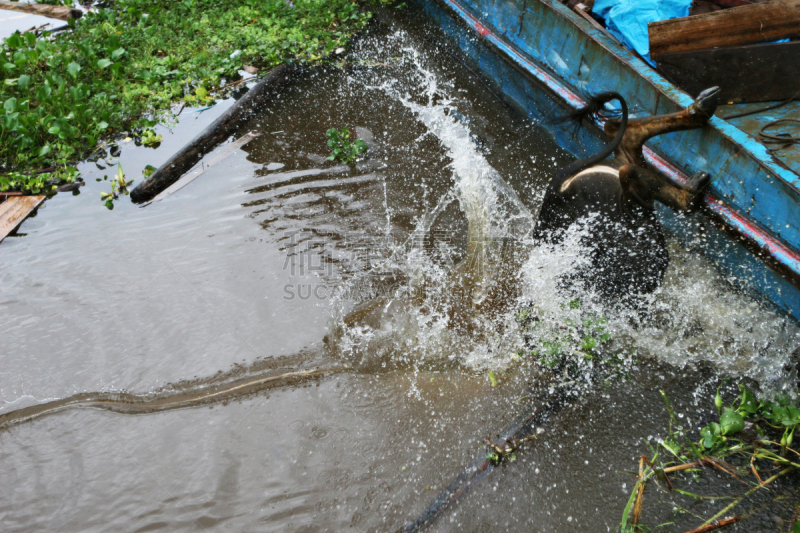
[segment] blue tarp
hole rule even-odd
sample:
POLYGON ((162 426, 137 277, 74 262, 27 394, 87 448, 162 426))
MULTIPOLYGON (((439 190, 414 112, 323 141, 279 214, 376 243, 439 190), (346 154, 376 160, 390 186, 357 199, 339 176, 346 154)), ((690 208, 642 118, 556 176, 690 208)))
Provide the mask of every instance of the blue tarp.
POLYGON ((627 47, 637 52, 655 67, 655 63, 650 59, 649 46, 648 23, 653 22, 688 16, 692 0, 596 0, 592 12, 600 17, 605 21, 607 29, 627 47))

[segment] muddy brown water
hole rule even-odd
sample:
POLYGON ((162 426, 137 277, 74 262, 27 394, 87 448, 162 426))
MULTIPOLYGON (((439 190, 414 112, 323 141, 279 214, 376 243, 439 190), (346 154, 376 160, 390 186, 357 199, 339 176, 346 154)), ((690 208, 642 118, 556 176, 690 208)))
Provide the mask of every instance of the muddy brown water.
MULTIPOLYGON (((0 430, 0 528, 4 531, 394 531, 416 517, 492 437, 527 408, 526 389, 537 373, 515 359, 514 306, 536 300, 555 328, 576 316, 554 280, 573 261, 575 249, 541 252, 524 247, 525 231, 552 170, 571 160, 539 125, 507 108, 441 45, 441 38, 413 9, 361 39, 342 67, 306 74, 245 128, 265 133, 169 198, 140 209, 123 200, 109 213, 98 199, 118 164, 136 178, 146 164, 158 165, 229 105, 230 100, 202 113, 185 112, 157 151, 124 143, 120 156, 81 165, 87 184, 79 195, 58 194, 0 246, 0 322, 3 338, 0 371, 0 414, 82 393, 133 394, 141 401, 190 396, 269 376, 328 368, 337 371, 270 387, 260 385, 191 407, 129 415, 88 408, 68 409, 0 430), (326 161, 325 129, 348 125, 371 144, 368 157, 351 168, 326 161), (469 243, 522 240, 523 259, 515 263, 486 259, 497 251, 469 243), (455 280, 469 279, 473 312, 444 313, 455 280), (511 279, 517 287, 507 308, 481 296, 511 279), (463 259, 472 259, 469 278, 452 278, 463 259), (348 322, 343 318, 372 301, 381 303, 348 322), (501 379, 495 387, 486 375, 492 370, 501 379)), ((689 426, 701 426, 711 415, 710 394, 724 374, 773 391, 793 382, 783 368, 799 344, 797 326, 731 286, 702 256, 672 240, 673 261, 663 290, 650 301, 650 320, 634 328, 630 314, 592 307, 607 314, 615 351, 639 354, 626 379, 591 384, 538 438, 441 518, 435 531, 615 531, 630 493, 639 456, 665 431, 668 422, 658 390, 664 388, 689 426)), ((678 509, 665 497, 653 496, 661 505, 644 511, 646 523, 698 524, 692 513, 709 516, 715 507, 706 501, 678 509)), ((772 531, 783 510, 774 510, 747 530, 772 531)))

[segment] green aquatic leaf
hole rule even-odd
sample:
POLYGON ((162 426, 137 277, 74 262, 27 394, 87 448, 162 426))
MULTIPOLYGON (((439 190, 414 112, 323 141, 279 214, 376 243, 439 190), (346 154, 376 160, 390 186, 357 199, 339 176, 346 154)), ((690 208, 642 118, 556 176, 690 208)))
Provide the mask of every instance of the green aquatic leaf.
POLYGON ((74 78, 76 78, 81 69, 80 65, 72 60, 67 66, 67 72, 74 78))
POLYGON ((720 417, 721 435, 731 435, 741 431, 744 427, 744 420, 741 414, 729 407, 726 407, 720 417))
POLYGON ((705 449, 710 450, 720 441, 720 425, 716 423, 712 423, 701 429, 700 434, 702 438, 700 442, 705 449))
POLYGON ((740 397, 741 401, 737 409, 740 413, 753 414, 757 412, 760 406, 760 404, 755 398, 751 391, 743 384, 739 385, 741 393, 740 397))
POLYGON ((781 424, 788 427, 793 425, 800 424, 800 409, 790 405, 783 408, 783 413, 781 419, 781 424))
POLYGON ((594 337, 590 336, 585 336, 582 340, 581 348, 585 351, 591 351, 597 346, 598 342, 594 337))

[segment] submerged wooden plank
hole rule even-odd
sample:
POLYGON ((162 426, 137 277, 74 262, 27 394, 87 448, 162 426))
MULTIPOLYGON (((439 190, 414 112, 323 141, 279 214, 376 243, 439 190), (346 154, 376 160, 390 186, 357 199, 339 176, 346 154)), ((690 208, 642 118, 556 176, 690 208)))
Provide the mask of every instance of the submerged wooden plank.
POLYGON ((660 56, 657 61, 659 70, 668 77, 671 81, 691 95, 696 95, 708 87, 717 86, 721 88, 721 100, 728 103, 759 102, 786 100, 796 95, 800 86, 800 41, 793 42, 753 45, 707 50, 673 53, 660 56))
POLYGON ((699 15, 655 22, 648 24, 651 58, 656 59, 665 54, 759 43, 790 37, 800 37, 800 0, 775 0, 768 2, 748 5, 699 15))
POLYGON ((83 13, 80 9, 75 9, 63 6, 49 5, 31 3, 15 2, 4 0, 0 0, 0 9, 28 13, 55 19, 66 21, 70 19, 77 19, 81 17, 83 13))
POLYGON ((14 196, 0 204, 0 241, 10 234, 45 200, 46 196, 14 196))
POLYGON ((212 167, 219 163, 248 143, 252 140, 260 136, 262 132, 258 131, 254 131, 246 134, 235 141, 227 145, 201 166, 186 174, 179 180, 157 195, 152 201, 144 205, 150 205, 151 202, 159 201, 184 187, 203 174, 212 167))
POLYGON ((271 100, 288 81, 296 71, 295 67, 284 64, 275 68, 265 77, 259 81, 242 97, 196 137, 157 169, 147 180, 141 183, 131 192, 130 197, 135 204, 149 201, 177 181, 201 159, 238 130, 243 122, 259 109, 262 105, 271 100))

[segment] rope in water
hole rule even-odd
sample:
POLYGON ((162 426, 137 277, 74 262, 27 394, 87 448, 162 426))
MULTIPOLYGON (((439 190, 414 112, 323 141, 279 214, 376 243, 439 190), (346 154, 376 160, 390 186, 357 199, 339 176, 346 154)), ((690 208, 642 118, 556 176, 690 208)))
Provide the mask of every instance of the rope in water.
MULTIPOLYGON (((409 523, 397 533, 415 533, 427 528, 459 499, 467 493, 493 470, 502 464, 492 458, 484 451, 479 454, 436 498, 414 521, 409 523)), ((522 441, 530 440, 536 436, 547 422, 564 408, 569 402, 563 391, 557 389, 539 404, 521 416, 505 429, 498 438, 491 444, 489 448, 501 448, 510 444, 514 450, 522 441)))

